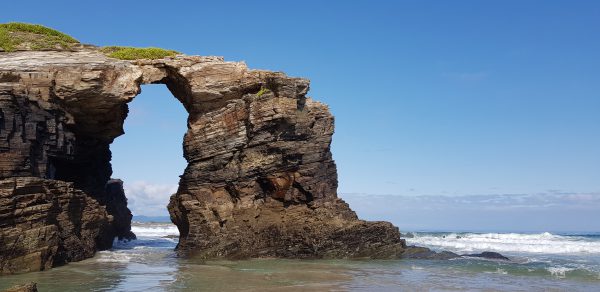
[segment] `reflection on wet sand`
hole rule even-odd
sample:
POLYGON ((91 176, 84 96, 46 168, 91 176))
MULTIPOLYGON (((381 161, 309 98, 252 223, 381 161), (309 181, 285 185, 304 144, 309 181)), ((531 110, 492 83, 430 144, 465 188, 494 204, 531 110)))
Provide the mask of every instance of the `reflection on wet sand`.
POLYGON ((256 260, 229 262, 225 261, 198 263, 193 260, 187 260, 179 266, 176 283, 170 287, 177 290, 185 288, 200 287, 209 290, 225 290, 262 291, 280 290, 293 291, 338 290, 342 289, 342 284, 351 280, 351 276, 343 268, 332 265, 323 264, 316 262, 269 260, 256 260))

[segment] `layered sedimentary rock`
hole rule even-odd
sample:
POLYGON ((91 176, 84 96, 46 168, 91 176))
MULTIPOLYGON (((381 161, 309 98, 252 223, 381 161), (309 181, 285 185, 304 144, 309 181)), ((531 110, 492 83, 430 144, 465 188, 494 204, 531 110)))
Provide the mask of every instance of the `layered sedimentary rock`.
POLYGON ((263 256, 276 257, 336 257, 389 256, 402 250, 398 232, 390 223, 369 223, 358 220, 354 212, 336 196, 337 172, 329 149, 333 132, 333 118, 325 105, 306 98, 309 83, 306 79, 290 78, 278 73, 251 71, 236 63, 218 63, 183 75, 191 84, 189 91, 182 99, 190 112, 189 129, 184 140, 184 155, 189 164, 182 177, 178 192, 171 199, 169 210, 181 233, 179 250, 192 250, 204 257, 218 257, 239 258, 263 256), (217 88, 222 92, 211 92, 210 88, 217 88), (191 106, 186 101, 185 97, 192 101, 191 106), (214 76, 208 80, 204 76, 214 76))
POLYGON ((74 188, 72 183, 31 177, 20 177, 0 180, 0 274, 43 270, 72 261, 78 261, 93 256, 97 248, 108 247, 112 242, 112 236, 107 231, 112 219, 98 202, 81 191, 74 188))
POLYGON ((113 138, 121 132, 122 121, 126 115, 126 107, 122 105, 117 108, 104 108, 106 99, 129 99, 139 91, 134 79, 120 83, 112 80, 111 69, 115 71, 123 69, 107 62, 99 64, 91 58, 71 56, 68 52, 31 52, 0 53, 0 187, 0 269, 0 273, 10 273, 39 270, 90 257, 98 250, 110 248, 114 237, 130 239, 136 237, 130 232, 131 217, 121 183, 117 181, 110 181, 111 170, 109 146, 113 138), (105 124, 100 127, 105 130, 107 126, 118 133, 99 133, 98 123, 105 124), (123 88, 124 83, 133 88, 123 88), (75 118, 88 115, 87 119, 75 118), (98 110, 103 113, 93 116, 98 110))
MULTIPOLYGON (((243 62, 226 62, 220 57, 179 56, 155 60, 126 61, 108 58, 95 47, 82 46, 70 51, 23 51, 0 54, 0 178, 3 185, 14 184, 15 178, 35 181, 46 189, 31 194, 46 194, 46 200, 61 196, 49 186, 70 182, 71 193, 87 197, 85 206, 79 204, 77 212, 88 215, 86 206, 96 206, 98 223, 90 224, 98 227, 98 232, 86 233, 82 242, 95 235, 93 250, 104 247, 105 237, 131 237, 130 226, 131 215, 127 209, 121 181, 110 181, 111 169, 109 144, 123 132, 123 122, 127 115, 127 105, 140 91, 140 84, 164 83, 188 111, 188 130, 184 139, 184 156, 188 162, 176 194, 171 197, 168 207, 172 220, 180 230, 179 251, 209 258, 283 257, 306 258, 335 257, 361 257, 386 258, 400 256, 405 247, 397 228, 386 222, 361 221, 345 202, 337 197, 337 172, 330 150, 334 119, 326 106, 307 97, 309 83, 307 79, 289 77, 281 73, 248 69, 243 62)), ((0 216, 0 236, 20 226, 14 218, 21 208, 9 209, 11 202, 3 200, 0 204, 0 216)), ((48 219, 41 227, 62 229, 60 224, 48 219)), ((14 200, 15 194, 6 191, 7 200, 14 200)), ((24 248, 23 254, 33 254, 33 249, 24 248)), ((48 203, 34 200, 31 206, 48 203)), ((63 261, 77 260, 81 257, 71 257, 63 261)))

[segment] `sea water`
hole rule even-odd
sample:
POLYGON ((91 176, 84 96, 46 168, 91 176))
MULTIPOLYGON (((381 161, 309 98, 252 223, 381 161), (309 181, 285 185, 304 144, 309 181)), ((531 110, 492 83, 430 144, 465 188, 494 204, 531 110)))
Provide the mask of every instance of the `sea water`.
POLYGON ((133 223, 133 231, 138 237, 137 241, 117 242, 112 250, 98 252, 94 258, 70 264, 47 271, 0 277, 0 289, 31 281, 37 282, 40 291, 277 291, 461 291, 600 291, 600 234, 504 233, 480 233, 414 232, 407 235, 407 243, 431 248, 437 250, 447 250, 462 254, 495 251, 509 257, 510 261, 487 260, 476 258, 464 258, 449 260, 292 260, 268 259, 237 261, 205 261, 177 257, 174 251, 177 241, 178 231, 174 225, 162 223, 133 223))

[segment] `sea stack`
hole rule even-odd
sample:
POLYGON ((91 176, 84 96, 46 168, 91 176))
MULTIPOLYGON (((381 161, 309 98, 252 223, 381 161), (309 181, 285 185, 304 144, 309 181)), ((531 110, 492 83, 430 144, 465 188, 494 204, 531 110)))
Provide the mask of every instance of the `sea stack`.
MULTIPOLYGON (((44 47, 35 43, 35 37, 53 36, 44 31, 13 28, 8 36, 23 38, 0 52, 0 274, 42 270, 93 256, 95 251, 110 248, 114 238, 133 238, 130 228, 131 219, 121 181, 112 180, 110 144, 123 133, 123 124, 128 112, 128 104, 139 93, 141 84, 165 84, 174 96, 173 102, 181 102, 188 113, 188 129, 183 141, 184 155, 188 163, 179 183, 179 189, 167 203, 171 219, 180 231, 179 254, 211 258, 239 259, 262 257, 307 258, 398 258, 406 248, 397 228, 388 222, 361 221, 345 202, 337 196, 337 173, 330 149, 334 120, 326 105, 307 97, 309 83, 308 79, 289 77, 282 73, 248 69, 243 62, 227 62, 221 57, 189 56, 171 51, 166 56, 130 58, 112 54, 119 48, 107 49, 70 41, 52 43, 44 47)), ((162 137, 147 137, 149 143, 162 137)))

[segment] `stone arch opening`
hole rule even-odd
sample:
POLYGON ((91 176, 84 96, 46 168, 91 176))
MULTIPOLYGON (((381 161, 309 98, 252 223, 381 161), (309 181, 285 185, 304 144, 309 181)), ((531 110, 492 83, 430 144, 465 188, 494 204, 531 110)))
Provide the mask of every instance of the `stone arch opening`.
POLYGON ((129 112, 124 124, 124 135, 118 136, 110 146, 112 157, 111 161, 113 172, 112 177, 123 180, 128 200, 128 206, 134 216, 138 215, 153 216, 169 216, 166 206, 170 196, 176 192, 176 187, 187 163, 183 157, 183 150, 182 141, 187 129, 187 122, 188 114, 180 102, 176 101, 166 86, 162 84, 147 84, 141 86, 141 92, 128 104, 129 112))

